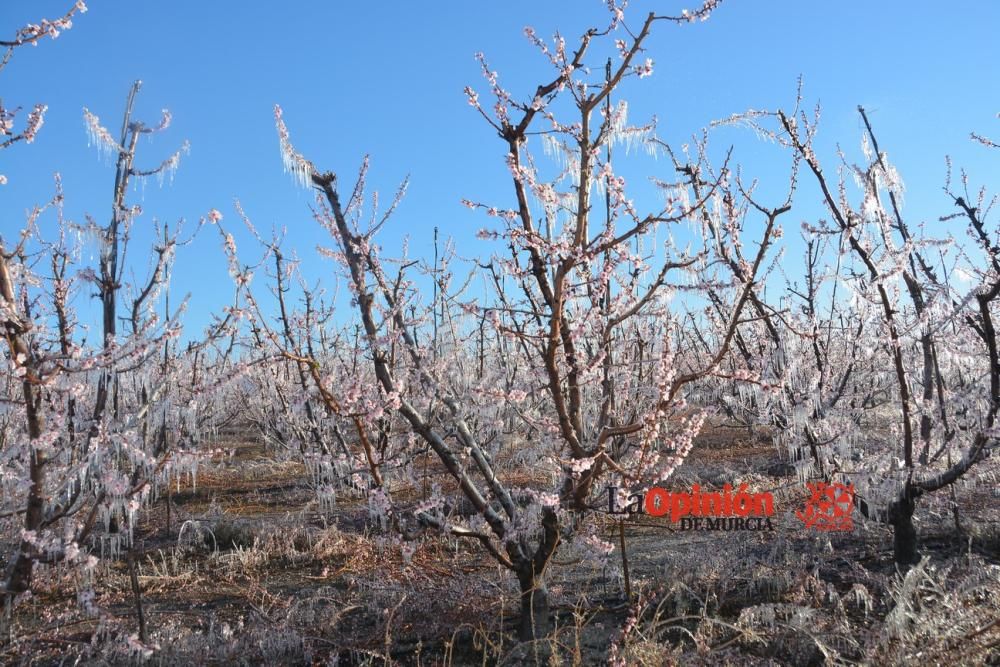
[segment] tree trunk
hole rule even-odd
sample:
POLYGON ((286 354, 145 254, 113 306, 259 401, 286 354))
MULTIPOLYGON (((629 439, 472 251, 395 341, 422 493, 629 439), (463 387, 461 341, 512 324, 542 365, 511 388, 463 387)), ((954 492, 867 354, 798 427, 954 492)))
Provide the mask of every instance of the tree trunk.
MULTIPOLYGON (((30 474, 31 484, 29 488, 24 524, 24 531, 34 533, 41 527, 44 513, 44 476, 43 467, 45 460, 40 452, 34 449, 31 453, 30 474)), ((26 591, 30 589, 37 548, 30 540, 22 537, 19 550, 7 569, 5 587, 8 598, 26 591)), ((36 418, 29 419, 29 423, 37 425, 36 418)), ((29 427, 30 433, 35 433, 35 426, 29 427)), ((29 410, 29 415, 35 414, 33 408, 29 410)))
POLYGON ((890 519, 893 526, 894 550, 895 563, 902 569, 906 569, 910 566, 919 562, 919 555, 916 529, 913 523, 913 516, 915 508, 915 502, 907 490, 901 500, 893 504, 890 509, 890 519))
POLYGON ((517 572, 520 589, 520 615, 518 633, 519 641, 529 641, 546 637, 550 631, 548 594, 542 573, 536 572, 529 562, 517 572))
MULTIPOLYGON (((38 375, 38 363, 33 350, 27 343, 23 335, 27 328, 16 316, 0 323, 3 327, 11 360, 22 360, 16 364, 23 366, 24 374, 21 384, 29 441, 27 448, 30 482, 23 525, 24 532, 35 535, 41 527, 44 518, 46 493, 45 484, 45 467, 47 459, 44 453, 35 446, 45 428, 44 417, 40 410, 39 390, 36 386, 38 375)), ((8 599, 30 588, 36 548, 30 539, 22 538, 18 552, 8 566, 5 576, 5 592, 8 599)), ((13 283, 4 250, 0 245, 0 299, 12 306, 16 303, 13 283)))
POLYGON ((550 631, 548 594, 544 581, 545 570, 560 541, 557 516, 553 507, 543 507, 541 523, 542 529, 541 540, 531 558, 514 558, 515 568, 519 583, 521 604, 518 637, 522 641, 530 641, 547 637, 550 631))

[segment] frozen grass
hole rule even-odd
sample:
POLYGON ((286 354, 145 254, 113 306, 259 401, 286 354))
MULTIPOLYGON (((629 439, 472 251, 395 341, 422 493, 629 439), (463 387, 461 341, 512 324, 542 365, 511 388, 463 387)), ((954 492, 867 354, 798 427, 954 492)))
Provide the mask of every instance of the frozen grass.
MULTIPOLYGON (((890 533, 883 526, 865 525, 850 534, 823 535, 805 532, 790 511, 776 516, 774 534, 676 532, 661 519, 644 518, 625 524, 634 602, 625 601, 619 551, 613 552, 605 568, 587 565, 568 544, 558 552, 549 579, 556 628, 548 640, 518 645, 513 632, 516 584, 474 545, 427 532, 401 549, 367 521, 367 506, 361 498, 342 498, 334 514, 321 514, 298 466, 256 454, 240 457, 200 479, 198 489, 175 492, 171 530, 167 531, 165 507, 155 507, 138 530, 137 573, 149 636, 145 645, 138 640, 133 597, 125 561, 104 561, 95 576, 96 616, 85 615, 75 597, 80 583, 69 577, 41 577, 48 584, 14 612, 12 640, 0 656, 3 663, 60 664, 67 657, 91 664, 372 664, 519 664, 586 665, 610 661, 624 665, 805 664, 978 664, 1000 660, 1000 533, 996 503, 984 505, 982 489, 958 489, 958 533, 953 504, 928 504, 919 517, 926 560, 903 578, 892 570, 890 533)), ((705 435, 671 484, 684 488, 695 482, 746 481, 757 489, 772 489, 779 507, 794 507, 806 494, 787 473, 766 441, 740 441, 746 432, 715 428, 705 435)), ((618 545, 618 521, 597 515, 598 535, 618 545)), ((420 498, 421 488, 397 489, 395 496, 420 498)))

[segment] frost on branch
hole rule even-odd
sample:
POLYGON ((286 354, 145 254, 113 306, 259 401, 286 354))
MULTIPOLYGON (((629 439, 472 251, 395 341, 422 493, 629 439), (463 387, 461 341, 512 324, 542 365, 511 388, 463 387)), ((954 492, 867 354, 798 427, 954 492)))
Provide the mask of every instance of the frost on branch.
POLYGON ((279 145, 282 158, 282 163, 286 173, 291 173, 293 179, 300 187, 307 188, 312 185, 312 175, 315 171, 314 166, 299 153, 295 149, 291 143, 289 133, 283 119, 283 111, 279 105, 274 105, 274 116, 279 139, 279 145))
POLYGON ((88 145, 96 147, 100 155, 105 158, 116 156, 127 151, 119 144, 111 135, 109 131, 101 125, 98 117, 90 112, 86 107, 83 111, 84 122, 86 126, 88 139, 88 145))

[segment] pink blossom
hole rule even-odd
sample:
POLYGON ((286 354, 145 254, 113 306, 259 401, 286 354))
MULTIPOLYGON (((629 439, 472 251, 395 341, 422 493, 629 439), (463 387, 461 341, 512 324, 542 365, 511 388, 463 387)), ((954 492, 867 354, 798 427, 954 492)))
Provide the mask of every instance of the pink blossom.
POLYGON ((559 507, 559 497, 556 493, 541 492, 536 495, 536 500, 544 507, 559 507))
POLYGON ((471 87, 467 86, 463 89, 468 99, 468 103, 472 106, 479 108, 478 95, 471 87))
POLYGON ((47 105, 39 104, 34 107, 28 118, 26 127, 24 131, 24 138, 27 143, 33 142, 38 130, 40 129, 44 122, 44 115, 47 109, 47 105))

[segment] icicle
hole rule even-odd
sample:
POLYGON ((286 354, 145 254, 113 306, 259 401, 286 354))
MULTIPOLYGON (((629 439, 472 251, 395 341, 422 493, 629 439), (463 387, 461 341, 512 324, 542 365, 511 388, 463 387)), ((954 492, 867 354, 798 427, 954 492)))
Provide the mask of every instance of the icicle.
POLYGON ((315 170, 311 162, 298 153, 291 143, 288 130, 282 118, 282 110, 279 105, 275 105, 274 114, 279 137, 279 144, 284 168, 286 173, 291 173, 296 183, 303 188, 311 187, 311 177, 315 170))
POLYGON ((84 118, 87 129, 88 141, 88 146, 95 146, 102 157, 109 158, 125 152, 125 149, 118 144, 113 138, 107 129, 100 125, 99 118, 84 107, 84 118))

